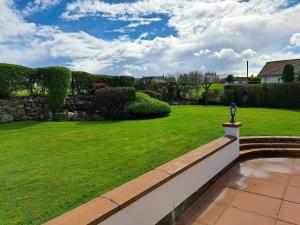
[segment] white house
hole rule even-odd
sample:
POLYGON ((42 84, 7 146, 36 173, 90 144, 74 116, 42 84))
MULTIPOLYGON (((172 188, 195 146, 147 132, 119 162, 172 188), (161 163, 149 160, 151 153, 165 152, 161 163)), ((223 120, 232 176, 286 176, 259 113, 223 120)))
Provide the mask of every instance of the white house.
POLYGON ((297 80, 299 75, 300 69, 300 59, 292 59, 290 60, 286 60, 267 62, 265 65, 258 75, 259 78, 260 76, 262 84, 263 83, 281 83, 282 81, 282 75, 285 65, 290 64, 294 65, 295 77, 297 80))

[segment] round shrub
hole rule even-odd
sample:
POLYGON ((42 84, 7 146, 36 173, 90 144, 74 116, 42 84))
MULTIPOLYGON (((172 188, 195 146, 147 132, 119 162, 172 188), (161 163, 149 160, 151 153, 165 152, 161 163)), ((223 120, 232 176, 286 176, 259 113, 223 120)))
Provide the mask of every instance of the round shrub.
POLYGON ((146 94, 141 92, 137 92, 136 95, 136 101, 132 103, 128 106, 128 111, 134 116, 138 118, 148 118, 165 116, 169 114, 171 110, 171 109, 168 103, 153 98, 146 94))
POLYGON ((96 97, 95 102, 98 109, 102 111, 105 115, 107 117, 114 117, 119 113, 123 111, 127 103, 128 103, 135 100, 136 96, 136 92, 134 88, 124 87, 120 87, 118 88, 104 88, 96 90, 96 97))
POLYGON ((26 89, 27 87, 27 75, 33 71, 34 71, 34 69, 27 67, 19 65, 10 64, 0 63, 0 98, 4 98, 9 97, 12 91, 20 90, 22 89, 26 89))
POLYGON ((68 68, 55 66, 51 66, 53 67, 47 67, 38 69, 38 72, 43 75, 44 79, 44 84, 48 91, 48 99, 49 107, 53 110, 60 108, 64 105, 68 91, 71 81, 71 72, 68 68))

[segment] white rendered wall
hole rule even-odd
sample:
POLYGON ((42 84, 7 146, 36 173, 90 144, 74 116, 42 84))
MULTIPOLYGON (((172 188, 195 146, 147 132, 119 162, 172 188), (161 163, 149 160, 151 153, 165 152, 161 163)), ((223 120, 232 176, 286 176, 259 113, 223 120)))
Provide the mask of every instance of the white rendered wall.
POLYGON ((98 225, 154 225, 171 212, 179 205, 217 174, 237 158, 239 157, 239 141, 237 140, 218 151, 182 173, 176 176, 169 181, 159 187, 110 217, 103 221, 98 225))
POLYGON ((228 136, 233 136, 239 138, 240 134, 240 129, 235 127, 226 127, 224 128, 225 130, 225 135, 228 136))
POLYGON ((261 82, 264 83, 282 83, 282 79, 278 79, 282 77, 280 76, 273 76, 271 77, 266 77, 262 78, 261 82))

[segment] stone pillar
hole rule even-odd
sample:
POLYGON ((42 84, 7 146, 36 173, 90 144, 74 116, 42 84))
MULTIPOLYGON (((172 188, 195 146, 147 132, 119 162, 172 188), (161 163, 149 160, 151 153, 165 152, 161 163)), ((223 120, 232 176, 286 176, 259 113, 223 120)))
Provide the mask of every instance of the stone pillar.
POLYGON ((232 122, 227 122, 223 124, 223 126, 225 130, 225 136, 233 136, 239 139, 240 135, 240 127, 243 125, 239 122, 231 123, 232 122))

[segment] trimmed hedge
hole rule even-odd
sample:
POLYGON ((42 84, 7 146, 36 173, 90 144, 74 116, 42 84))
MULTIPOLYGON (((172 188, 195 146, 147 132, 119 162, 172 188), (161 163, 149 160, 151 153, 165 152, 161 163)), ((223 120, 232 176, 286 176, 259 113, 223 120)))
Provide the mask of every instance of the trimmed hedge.
POLYGON ((101 82, 105 83, 109 86, 114 87, 134 87, 135 83, 135 79, 134 77, 126 76, 107 76, 103 77, 102 75, 102 78, 97 78, 97 82, 101 82))
POLYGON ((140 91, 148 95, 153 98, 160 100, 162 100, 162 94, 154 91, 148 90, 142 90, 140 91))
POLYGON ((274 84, 240 85, 229 85, 225 87, 223 98, 223 103, 226 104, 233 102, 240 106, 266 107, 285 108, 300 108, 300 82, 293 82, 289 83, 274 84))
POLYGON ((19 65, 10 64, 0 63, 0 98, 4 98, 9 97, 12 91, 18 91, 16 90, 26 89, 28 85, 28 75, 34 71, 35 70, 28 67, 27 67, 19 65))
POLYGON ((159 117, 168 115, 171 111, 171 109, 168 103, 152 98, 148 95, 144 93, 140 92, 136 92, 136 101, 130 104, 127 109, 134 117, 141 118, 148 118, 159 117))
POLYGON ((91 74, 86 72, 80 71, 73 71, 72 74, 72 86, 71 84, 73 94, 83 94, 81 93, 90 94, 94 92, 94 91, 93 87, 94 83, 104 83, 110 87, 134 87, 135 83, 135 81, 134 77, 126 76, 115 76, 103 75, 91 74))
POLYGON ((106 88, 100 89, 96 91, 96 97, 95 102, 98 109, 103 113, 104 113, 105 117, 109 117, 111 118, 125 109, 126 104, 130 102, 130 101, 134 101, 136 97, 136 92, 134 88, 124 87, 119 87, 117 88, 106 88))
POLYGON ((69 87, 70 87, 71 79, 71 72, 68 68, 55 66, 51 66, 53 67, 49 67, 41 68, 37 69, 39 74, 41 74, 44 78, 44 83, 45 87, 48 91, 48 99, 49 107, 54 110, 63 106, 65 102, 69 87))
POLYGON ((72 79, 71 86, 73 96, 75 93, 78 94, 87 93, 85 94, 91 93, 93 89, 93 85, 95 82, 95 76, 89 73, 81 71, 72 71, 72 79))

